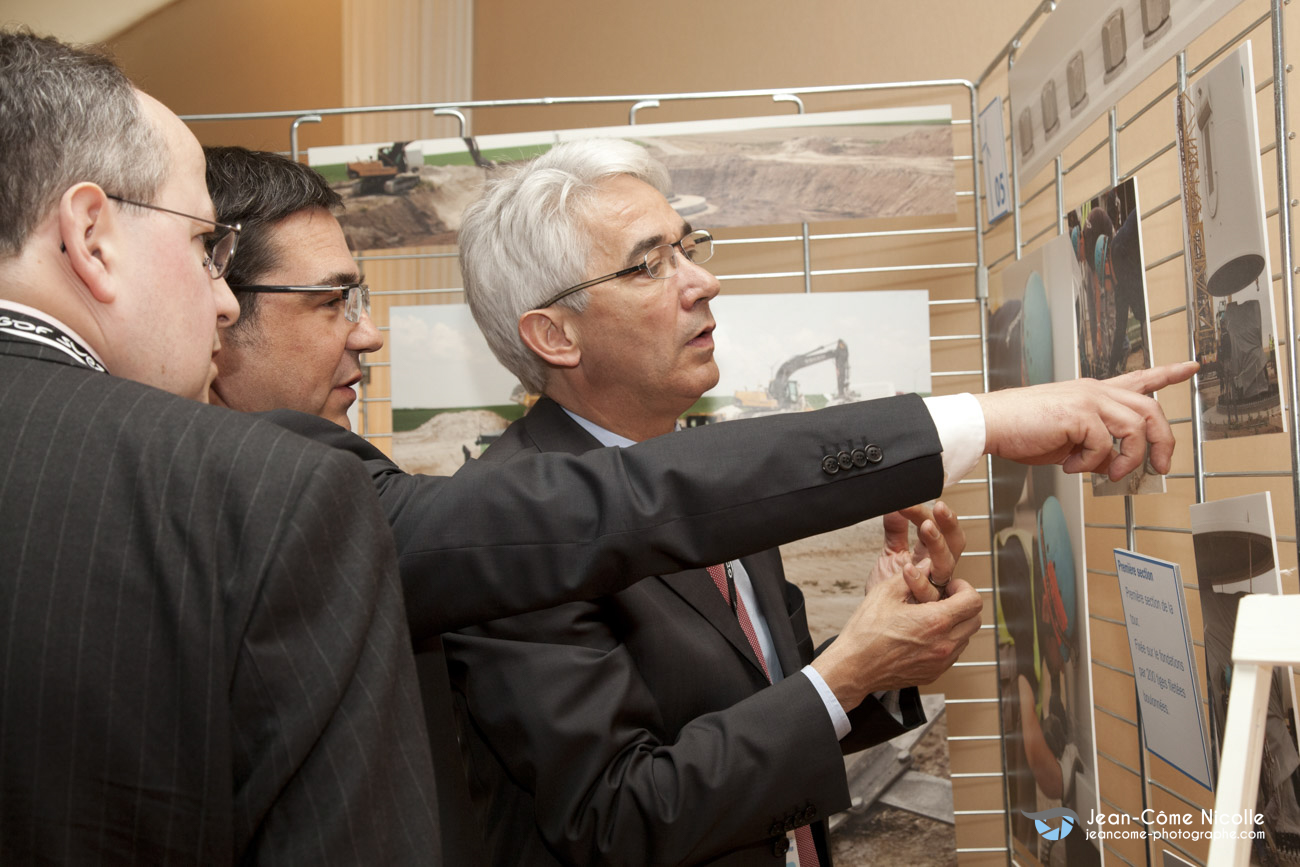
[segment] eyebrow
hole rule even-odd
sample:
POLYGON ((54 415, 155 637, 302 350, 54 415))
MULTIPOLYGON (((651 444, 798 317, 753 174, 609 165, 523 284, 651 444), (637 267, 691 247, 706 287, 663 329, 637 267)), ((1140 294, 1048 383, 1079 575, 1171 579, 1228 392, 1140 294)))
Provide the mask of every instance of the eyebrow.
POLYGON ((342 270, 333 273, 323 279, 317 281, 311 285, 338 286, 350 285, 364 282, 364 277, 359 270, 348 271, 342 270))
POLYGON ((670 240, 661 234, 644 239, 632 248, 626 259, 627 267, 633 267, 641 263, 648 252, 658 246, 674 243, 689 234, 693 231, 690 223, 683 221, 681 228, 681 234, 670 240))

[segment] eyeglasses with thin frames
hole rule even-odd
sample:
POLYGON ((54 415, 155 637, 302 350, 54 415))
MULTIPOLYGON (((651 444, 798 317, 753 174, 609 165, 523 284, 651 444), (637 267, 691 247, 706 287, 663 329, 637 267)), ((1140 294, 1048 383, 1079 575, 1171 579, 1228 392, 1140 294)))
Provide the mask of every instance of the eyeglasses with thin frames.
POLYGON ((242 291, 264 293, 308 293, 341 292, 344 309, 344 317, 349 322, 355 323, 359 321, 363 312, 368 316, 371 310, 370 301, 370 291, 368 285, 363 282, 341 285, 315 285, 301 286, 287 285, 253 284, 230 285, 230 290, 238 292, 242 291))
POLYGON ((212 225, 214 229, 205 240, 206 255, 203 264, 213 279, 220 279, 228 270, 237 246, 238 236, 242 228, 240 224, 228 225, 206 218, 151 204, 134 201, 110 194, 106 194, 107 198, 124 204, 179 216, 198 222, 212 225))
POLYGON ((687 260, 700 266, 713 256, 713 237, 708 230, 694 230, 675 242, 656 246, 646 253, 641 263, 604 276, 592 279, 568 288, 552 297, 538 308, 547 307, 572 294, 584 289, 640 271, 655 279, 665 280, 674 275, 679 268, 677 250, 687 260))

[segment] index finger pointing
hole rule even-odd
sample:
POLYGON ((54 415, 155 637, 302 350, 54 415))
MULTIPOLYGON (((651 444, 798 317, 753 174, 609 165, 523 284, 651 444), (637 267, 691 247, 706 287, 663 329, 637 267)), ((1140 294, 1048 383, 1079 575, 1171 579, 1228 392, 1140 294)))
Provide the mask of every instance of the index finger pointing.
POLYGON ((1187 361, 1134 371, 1110 379, 1106 382, 1137 393, 1148 394, 1170 385, 1185 381, 1199 370, 1199 362, 1187 361))

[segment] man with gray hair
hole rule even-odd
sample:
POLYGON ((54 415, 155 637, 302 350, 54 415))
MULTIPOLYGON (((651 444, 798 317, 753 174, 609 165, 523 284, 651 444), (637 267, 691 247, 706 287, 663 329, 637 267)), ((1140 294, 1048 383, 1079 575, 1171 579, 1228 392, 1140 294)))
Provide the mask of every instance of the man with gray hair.
MULTIPOLYGON (((467 628, 446 641, 473 793, 483 816, 493 863, 767 864, 794 841, 799 865, 830 863, 822 819, 850 803, 841 754, 890 737, 919 720, 914 683, 929 683, 951 665, 979 624, 981 602, 970 585, 902 552, 882 559, 868 579, 868 594, 839 636, 814 660, 800 591, 784 579, 774 550, 698 570, 648 579, 618 594, 467 628)), ((687 224, 667 203, 667 173, 640 148, 627 142, 592 140, 565 144, 491 181, 482 199, 466 212, 459 235, 467 300, 496 357, 530 389, 545 394, 482 458, 509 466, 542 452, 577 452, 650 440, 672 431, 677 417, 717 382, 709 304, 720 284, 702 265, 711 256, 712 236, 687 224)), ((1111 462, 1110 433, 1162 441, 1160 410, 1134 390, 1186 378, 1190 366, 1112 387, 1072 382, 1008 395, 892 398, 859 406, 862 428, 823 459, 818 472, 866 474, 883 500, 902 505, 936 496, 945 477, 962 477, 985 451, 1064 462, 1070 471, 1109 463, 1117 472, 1133 463, 1134 442, 1111 462), (1033 419, 1046 406, 1056 407, 1056 419, 1033 419)), ((937 505, 938 526, 955 532, 955 515, 937 505)), ((744 455, 736 455, 734 472, 745 473, 744 455)))
POLYGON ((0 440, 0 679, 0 864, 426 863, 438 844, 428 746, 422 731, 392 542, 358 461, 246 416, 205 406, 220 334, 239 314, 224 277, 235 253, 238 227, 216 222, 198 142, 174 114, 135 88, 108 58, 23 32, 0 31, 0 440))

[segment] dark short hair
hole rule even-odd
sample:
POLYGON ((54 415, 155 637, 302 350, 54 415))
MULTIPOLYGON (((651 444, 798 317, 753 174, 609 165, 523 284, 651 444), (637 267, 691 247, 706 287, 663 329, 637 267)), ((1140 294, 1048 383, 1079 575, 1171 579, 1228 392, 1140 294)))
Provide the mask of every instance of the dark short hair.
MULTIPOLYGON (((269 230, 278 222, 300 211, 312 208, 335 209, 342 205, 342 198, 319 173, 309 167, 279 154, 231 146, 205 147, 208 187, 213 200, 218 222, 242 225, 237 253, 225 278, 232 285, 255 283, 278 264, 279 250, 271 241, 269 230)), ((240 317, 231 330, 237 332, 255 320, 258 293, 235 291, 240 307, 240 317)))
POLYGON ((0 258, 20 254, 30 234, 69 187, 82 182, 94 182, 110 194, 150 203, 166 178, 171 163, 163 137, 143 113, 134 88, 112 59, 95 51, 67 45, 49 37, 38 37, 26 29, 0 29, 0 258))

